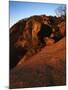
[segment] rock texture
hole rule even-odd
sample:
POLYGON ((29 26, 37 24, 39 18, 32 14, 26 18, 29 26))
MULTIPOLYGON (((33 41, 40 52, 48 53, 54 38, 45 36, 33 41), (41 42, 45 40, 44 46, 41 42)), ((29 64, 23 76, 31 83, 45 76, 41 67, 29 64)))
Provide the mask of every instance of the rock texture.
POLYGON ((65 34, 66 36, 65 20, 63 20, 60 16, 60 19, 56 17, 49 16, 43 15, 39 16, 33 16, 26 19, 21 20, 14 25, 10 28, 10 88, 22 88, 35 87, 50 86, 65 85, 66 83, 66 39, 65 34))
POLYGON ((44 47, 40 52, 30 58, 25 60, 26 61, 21 61, 24 59, 21 59, 19 63, 15 68, 11 70, 10 75, 10 88, 20 88, 35 87, 46 86, 50 86, 65 85, 66 83, 66 68, 65 64, 66 66, 65 62, 66 64, 65 58, 66 60, 65 55, 65 38, 63 38, 63 39, 51 46, 44 47))
MULTIPOLYGON (((38 52, 36 51, 38 51, 43 47, 46 45, 47 47, 47 45, 51 45, 58 41, 63 37, 65 36, 65 20, 62 20, 62 17, 61 19, 56 17, 48 16, 44 15, 36 16, 37 15, 21 20, 14 25, 10 28, 10 69, 14 68, 22 57, 24 57, 25 54, 27 53, 27 54, 31 53, 33 54, 38 52)), ((27 55, 30 56, 32 55, 27 55)))

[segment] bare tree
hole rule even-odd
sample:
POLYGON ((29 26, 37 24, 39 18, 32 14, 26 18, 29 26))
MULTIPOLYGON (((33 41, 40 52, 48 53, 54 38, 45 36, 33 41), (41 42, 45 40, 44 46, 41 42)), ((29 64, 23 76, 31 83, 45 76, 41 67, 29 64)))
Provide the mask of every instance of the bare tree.
POLYGON ((66 16, 66 5, 62 6, 61 6, 56 9, 56 15, 59 17, 65 18, 66 16))

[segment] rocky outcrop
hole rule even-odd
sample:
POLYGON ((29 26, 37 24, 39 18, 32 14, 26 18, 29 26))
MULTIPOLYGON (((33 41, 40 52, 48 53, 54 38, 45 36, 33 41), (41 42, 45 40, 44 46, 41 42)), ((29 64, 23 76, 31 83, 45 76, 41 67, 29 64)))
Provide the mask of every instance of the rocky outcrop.
POLYGON ((58 19, 57 17, 48 16, 44 15, 36 16, 37 15, 21 20, 14 25, 10 28, 10 69, 14 68, 20 60, 20 59, 24 57, 24 55, 27 55, 28 57, 34 55, 40 51, 41 49, 42 48, 48 45, 48 46, 53 44, 55 43, 64 37, 65 36, 64 32, 65 34, 65 21, 62 21, 61 18, 59 23, 57 23, 58 19))

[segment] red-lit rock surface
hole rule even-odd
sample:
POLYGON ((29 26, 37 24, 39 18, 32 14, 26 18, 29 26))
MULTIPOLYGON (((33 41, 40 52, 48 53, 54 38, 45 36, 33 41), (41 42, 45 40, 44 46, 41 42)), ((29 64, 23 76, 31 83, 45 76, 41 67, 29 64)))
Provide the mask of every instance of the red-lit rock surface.
POLYGON ((65 85, 66 81, 66 60, 65 62, 66 57, 65 48, 66 48, 65 43, 65 38, 63 38, 54 44, 50 46, 46 46, 43 48, 36 54, 27 59, 26 58, 23 62, 23 58, 19 61, 19 65, 18 63, 17 66, 10 71, 10 88, 21 88, 34 87, 49 86, 54 86, 61 85, 65 85))
POLYGON ((18 63, 24 56, 25 54, 29 54, 27 55, 29 59, 29 55, 31 58, 31 56, 40 51, 40 49, 44 47, 44 46, 48 46, 52 45, 56 42, 63 38, 65 35, 66 30, 65 25, 65 20, 64 20, 60 17, 61 18, 54 16, 38 15, 39 16, 35 15, 30 17, 29 18, 23 19, 19 21, 11 27, 9 31, 10 33, 10 69, 14 68, 18 63))

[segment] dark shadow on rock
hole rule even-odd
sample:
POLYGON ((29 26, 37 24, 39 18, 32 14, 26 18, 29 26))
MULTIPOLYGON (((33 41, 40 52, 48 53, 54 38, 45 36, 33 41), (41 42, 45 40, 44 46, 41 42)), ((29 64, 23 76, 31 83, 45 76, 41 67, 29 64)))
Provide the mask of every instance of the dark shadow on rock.
POLYGON ((52 32, 52 28, 49 26, 45 24, 42 24, 41 27, 40 31, 38 33, 38 38, 42 44, 45 44, 44 39, 45 37, 49 37, 50 36, 52 32))
POLYGON ((10 48, 10 69, 11 69, 16 66, 16 65, 25 54, 27 50, 21 47, 17 47, 19 48, 10 48))

